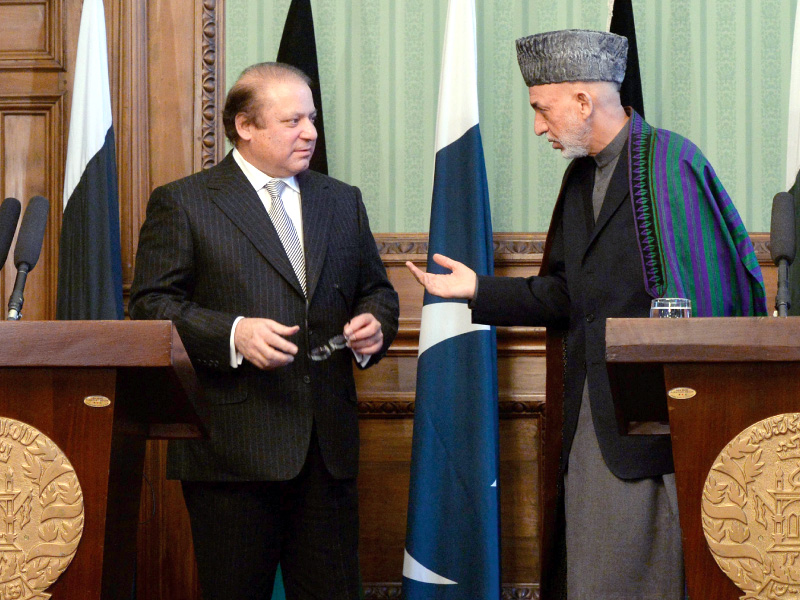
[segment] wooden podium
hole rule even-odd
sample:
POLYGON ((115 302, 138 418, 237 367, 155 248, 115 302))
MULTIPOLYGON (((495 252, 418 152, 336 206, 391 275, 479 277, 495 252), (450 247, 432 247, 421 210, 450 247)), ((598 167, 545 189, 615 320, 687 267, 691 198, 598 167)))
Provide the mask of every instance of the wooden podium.
MULTIPOLYGON (((130 599, 133 589, 137 531, 146 439, 203 437, 206 433, 190 402, 197 393, 197 384, 192 366, 173 325, 167 321, 75 321, 1 322, 0 326, 0 482, 10 489, 21 481, 26 473, 12 472, 2 462, 4 445, 15 428, 8 425, 12 419, 33 426, 56 444, 74 468, 83 496, 83 532, 72 562, 45 594, 51 594, 54 600, 130 599)), ((0 528, 6 531, 10 511, 2 506, 5 520, 0 528)), ((46 490, 39 490, 32 495, 43 504, 46 490)), ((49 530, 44 525, 40 528, 46 538, 53 536, 52 522, 49 530)), ((0 537, 6 542, 14 537, 0 537)))
MULTIPOLYGON (((717 565, 705 539, 701 505, 707 476, 718 455, 738 434, 755 423, 778 414, 800 412, 800 318, 742 317, 738 318, 642 319, 608 319, 606 334, 608 367, 613 389, 622 396, 617 404, 621 427, 629 429, 633 420, 638 428, 643 422, 663 420, 667 406, 673 450, 688 589, 691 600, 735 600, 744 595, 717 565), (645 374, 641 386, 637 382, 637 373, 645 374), (693 397, 679 398, 695 392, 693 397)), ((746 528, 739 526, 741 540, 747 533, 746 528)), ((773 557, 771 548, 764 556, 773 557)), ((770 541, 765 534, 762 543, 770 541)))

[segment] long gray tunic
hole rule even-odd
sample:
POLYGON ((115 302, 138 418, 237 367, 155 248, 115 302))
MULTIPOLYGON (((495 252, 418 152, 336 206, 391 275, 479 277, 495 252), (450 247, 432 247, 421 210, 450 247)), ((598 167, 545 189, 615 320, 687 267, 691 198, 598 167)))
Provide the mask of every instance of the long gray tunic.
MULTIPOLYGON (((565 497, 568 600, 681 600, 684 596, 683 559, 674 474, 636 480, 622 480, 612 474, 603 460, 593 425, 587 387, 585 383, 577 429, 571 449, 565 481, 565 497)), ((592 201, 595 220, 599 214, 609 183, 627 138, 629 126, 625 126, 611 143, 595 156, 596 167, 592 201)))

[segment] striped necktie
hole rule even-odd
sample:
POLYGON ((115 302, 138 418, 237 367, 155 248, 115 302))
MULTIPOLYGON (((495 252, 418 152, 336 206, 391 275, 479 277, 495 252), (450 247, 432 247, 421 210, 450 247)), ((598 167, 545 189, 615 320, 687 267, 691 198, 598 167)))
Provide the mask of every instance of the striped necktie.
POLYGON ((282 192, 287 183, 279 179, 271 179, 265 186, 272 200, 268 213, 281 241, 302 288, 304 295, 307 296, 305 262, 303 253, 296 230, 284 207, 281 197, 282 192))

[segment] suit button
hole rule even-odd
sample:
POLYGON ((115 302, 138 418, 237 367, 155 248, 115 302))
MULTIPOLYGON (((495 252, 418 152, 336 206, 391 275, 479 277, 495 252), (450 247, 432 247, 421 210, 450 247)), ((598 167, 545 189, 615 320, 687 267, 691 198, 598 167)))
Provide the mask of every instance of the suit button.
POLYGON ((589 323, 593 322, 595 317, 594 316, 591 312, 590 314, 586 315, 585 319, 587 323, 589 323))
POLYGON ((309 375, 305 375, 303 378, 304 383, 309 384, 310 384, 311 380, 310 376, 309 375))

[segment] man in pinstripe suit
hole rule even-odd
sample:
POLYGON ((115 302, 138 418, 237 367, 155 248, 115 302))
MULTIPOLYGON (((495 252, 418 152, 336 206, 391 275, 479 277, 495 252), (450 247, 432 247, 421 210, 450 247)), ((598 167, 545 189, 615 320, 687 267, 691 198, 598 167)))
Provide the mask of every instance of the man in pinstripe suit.
POLYGON ((227 96, 224 118, 226 133, 236 148, 216 167, 156 189, 150 199, 140 238, 130 309, 133 318, 174 320, 206 393, 198 410, 209 428, 211 440, 170 442, 167 476, 181 480, 190 517, 204 599, 270 599, 276 569, 280 561, 288 599, 356 599, 359 593, 357 492, 358 424, 352 362, 363 368, 380 360, 397 332, 398 300, 379 257, 358 188, 308 170, 316 139, 314 104, 306 75, 290 66, 264 62, 246 69, 227 96), (343 334, 350 349, 323 351, 328 360, 311 360, 310 351, 343 334))

